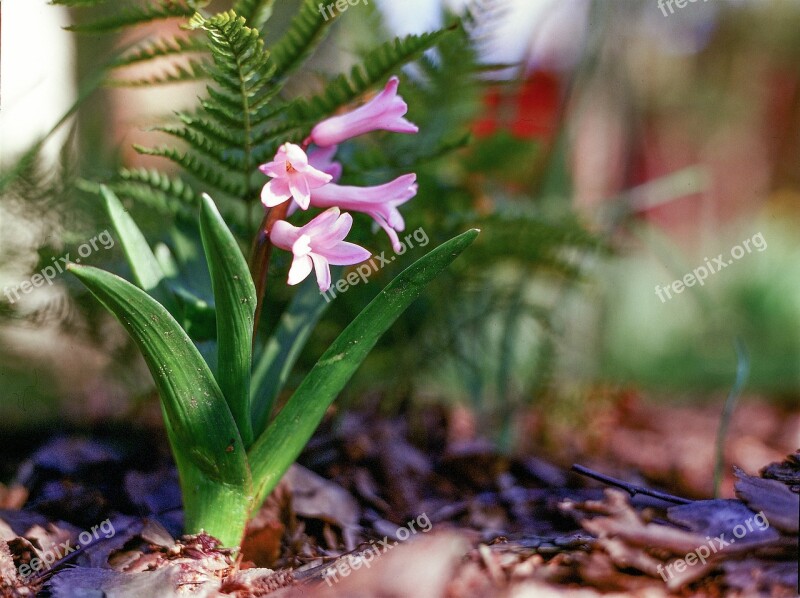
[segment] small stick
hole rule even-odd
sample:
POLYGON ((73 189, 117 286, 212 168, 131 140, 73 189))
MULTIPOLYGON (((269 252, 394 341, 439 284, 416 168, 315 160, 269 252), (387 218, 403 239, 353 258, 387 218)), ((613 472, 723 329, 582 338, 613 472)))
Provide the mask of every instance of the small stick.
POLYGON ((582 475, 596 480, 608 485, 614 486, 623 489, 633 497, 639 494, 649 496, 667 502, 678 504, 689 504, 695 501, 662 492, 633 485, 624 481, 605 475, 578 464, 573 464, 572 470, 582 475))

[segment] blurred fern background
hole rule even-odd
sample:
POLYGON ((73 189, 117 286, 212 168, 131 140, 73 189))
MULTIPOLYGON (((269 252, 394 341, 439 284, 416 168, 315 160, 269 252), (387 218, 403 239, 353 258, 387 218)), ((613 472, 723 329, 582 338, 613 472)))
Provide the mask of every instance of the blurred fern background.
MULTIPOLYGON (((73 52, 74 62, 65 61, 75 91, 62 90, 71 100, 53 108, 52 124, 74 107, 47 143, 36 143, 47 127, 3 148, 0 178, 0 287, 17 284, 108 226, 93 184, 104 181, 117 192, 158 249, 164 265, 180 271, 181 297, 199 308, 212 297, 193 228, 198 194, 209 190, 246 248, 263 214, 257 196, 264 179, 255 169, 285 140, 301 141, 317 120, 377 89, 396 72, 418 136, 382 135, 354 140, 339 148, 346 184, 376 184, 406 172, 417 172, 420 192, 404 209, 408 232, 424 229, 432 247, 470 226, 484 231, 468 256, 438 281, 387 334, 347 389, 345 406, 379 399, 382 410, 395 411, 414 405, 466 403, 489 434, 509 449, 519 440, 521 415, 531 408, 578 410, 598 387, 641 388, 654 396, 699 399, 726 391, 736 368, 733 338, 743 337, 752 357, 749 390, 779 401, 797 401, 800 348, 800 293, 796 238, 800 166, 800 6, 782 2, 696 3, 665 18, 654 2, 488 0, 462 3, 355 4, 333 19, 323 19, 316 2, 223 1, 121 2, 58 0, 49 6, 39 1, 33 19, 60 14, 51 27, 70 24, 58 47, 3 48, 16 62, 33 64, 73 52), (663 304, 653 291, 760 231, 769 247, 663 304), (214 18, 193 18, 198 7, 214 18)), ((155 416, 151 382, 129 339, 72 280, 63 277, 13 303, 0 295, 0 414, 5 425, 155 416)), ((293 374, 298 380, 336 335, 387 282, 427 250, 417 246, 331 303, 293 374)), ((274 306, 284 308, 292 292, 284 285, 287 257, 276 255, 268 288, 274 306)), ((11 139, 11 124, 16 106, 27 101, 24 89, 3 104, 2 138, 11 139)), ((389 241, 362 228, 353 241, 391 255, 389 241)), ((93 263, 126 274, 117 248, 92 255, 93 263)), ((262 332, 275 327, 281 308, 264 314, 262 332)), ((6 24, 25 16, 6 7, 6 24)))

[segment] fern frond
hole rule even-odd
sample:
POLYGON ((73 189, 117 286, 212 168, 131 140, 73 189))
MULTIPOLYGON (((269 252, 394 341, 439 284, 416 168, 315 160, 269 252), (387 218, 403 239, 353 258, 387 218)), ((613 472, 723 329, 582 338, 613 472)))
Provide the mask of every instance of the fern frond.
POLYGON ((51 0, 48 4, 54 5, 58 5, 70 7, 75 7, 80 8, 96 6, 106 2, 108 0, 51 0))
POLYGON ((188 152, 182 152, 170 147, 147 148, 134 144, 134 149, 141 154, 165 158, 179 165, 185 171, 204 183, 212 186, 230 195, 243 198, 248 188, 240 182, 236 182, 232 176, 225 176, 226 172, 220 172, 220 167, 209 164, 206 160, 188 152))
POLYGON ((244 18, 249 26, 261 30, 269 18, 271 17, 275 0, 237 0, 232 7, 233 11, 244 18))
POLYGON ((199 203, 199 196, 183 180, 169 176, 154 169, 138 168, 134 169, 121 169, 118 174, 119 180, 113 182, 109 185, 118 195, 127 197, 165 214, 176 215, 193 219, 196 217, 196 207, 199 203))
POLYGON ((116 31, 127 27, 170 18, 191 16, 196 11, 186 2, 180 2, 168 0, 159 0, 151 3, 129 5, 117 11, 113 15, 83 24, 71 25, 65 28, 70 31, 86 33, 102 33, 116 31))
POLYGON ((124 67, 166 57, 182 55, 189 53, 206 52, 208 48, 205 40, 197 36, 175 36, 168 38, 160 38, 153 40, 146 40, 134 48, 126 52, 112 63, 112 68, 124 67))
POLYGON ((304 0, 299 11, 280 40, 270 47, 271 63, 275 68, 274 76, 276 80, 284 78, 301 65, 306 57, 317 47, 325 37, 334 19, 325 19, 318 7, 319 3, 315 0, 304 0))
POLYGON ((273 127, 264 129, 256 138, 256 143, 253 147, 253 156, 254 162, 258 164, 269 160, 275 153, 280 145, 285 142, 300 143, 308 133, 307 127, 299 126, 291 122, 287 122, 273 127))
MULTIPOLYGON (((243 152, 234 145, 230 150, 220 153, 219 150, 219 141, 208 137, 192 128, 184 127, 158 127, 156 130, 163 132, 185 142, 192 150, 201 155, 205 155, 217 162, 222 166, 234 171, 242 171, 244 160, 243 152)), ((153 155, 152 152, 147 152, 153 155)))
POLYGON ((331 114, 341 107, 351 102, 373 86, 383 82, 398 71, 401 67, 435 45, 454 28, 448 28, 420 35, 411 35, 386 42, 368 54, 363 64, 354 66, 349 76, 339 75, 327 85, 323 93, 308 100, 299 100, 292 105, 293 116, 299 120, 313 123, 331 114))
POLYGON ((253 159, 254 138, 258 131, 252 120, 258 113, 271 111, 268 104, 278 90, 269 83, 274 71, 259 31, 247 25, 246 19, 230 10, 207 19, 196 13, 190 21, 190 28, 206 31, 209 41, 208 46, 214 62, 206 69, 215 84, 208 87, 208 97, 200 103, 207 118, 184 118, 184 126, 193 128, 194 133, 186 132, 183 136, 196 152, 197 156, 164 155, 170 159, 180 156, 181 165, 194 168, 192 174, 234 196, 245 198, 251 194, 250 182, 257 163, 253 159), (227 176, 197 170, 199 158, 207 165, 209 160, 228 167, 227 176))
POLYGON ((238 131, 218 126, 212 121, 199 116, 185 113, 178 113, 178 117, 185 127, 192 129, 197 133, 204 136, 216 144, 217 148, 221 146, 230 147, 239 147, 243 146, 245 142, 243 134, 238 131))
POLYGON ((186 65, 173 64, 171 69, 154 75, 150 77, 139 79, 126 79, 114 78, 108 80, 107 85, 118 87, 151 87, 155 86, 198 81, 208 78, 207 69, 208 64, 201 60, 189 60, 186 65))

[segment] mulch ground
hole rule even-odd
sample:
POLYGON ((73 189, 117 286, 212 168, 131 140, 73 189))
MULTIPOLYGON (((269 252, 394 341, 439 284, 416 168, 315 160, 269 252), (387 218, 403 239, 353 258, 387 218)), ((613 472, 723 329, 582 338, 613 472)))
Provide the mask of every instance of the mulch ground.
POLYGON ((800 499, 800 413, 749 400, 741 406, 726 445, 731 468, 722 489, 727 499, 711 500, 714 440, 720 405, 703 408, 656 406, 627 395, 577 415, 571 426, 545 420, 533 413, 520 418, 524 439, 516 455, 503 455, 478 435, 476 418, 464 409, 429 408, 391 419, 365 412, 332 413, 250 525, 240 554, 220 548, 210 536, 182 536, 179 483, 163 436, 158 429, 101 429, 37 439, 32 433, 8 438, 2 465, 10 482, 0 488, 0 596, 75 596, 90 589, 112 596, 408 596, 413 598, 576 595, 699 596, 794 596, 798 590, 798 519, 800 499), (576 462, 598 473, 603 483, 568 469, 576 462))

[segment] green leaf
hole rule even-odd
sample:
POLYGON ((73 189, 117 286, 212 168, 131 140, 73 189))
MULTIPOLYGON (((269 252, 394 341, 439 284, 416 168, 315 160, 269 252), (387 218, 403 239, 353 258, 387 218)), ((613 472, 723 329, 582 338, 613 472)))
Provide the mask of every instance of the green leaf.
POLYGON ((304 0, 303 4, 280 40, 270 48, 270 63, 275 66, 274 79, 284 78, 302 64, 304 60, 325 37, 334 19, 324 19, 316 0, 304 0))
POLYGON ((115 194, 106 185, 100 185, 100 193, 104 199, 106 208, 116 231, 137 285, 164 306, 174 317, 178 317, 178 306, 173 296, 165 282, 165 276, 154 254, 150 248, 142 232, 124 208, 115 194))
POLYGON ((117 8, 115 13, 110 16, 88 23, 68 26, 66 30, 85 33, 102 33, 115 31, 132 26, 175 17, 190 17, 196 10, 189 5, 169 0, 161 0, 140 5, 135 4, 117 8))
POLYGON ((111 63, 113 68, 123 67, 150 61, 166 57, 184 55, 188 53, 205 53, 208 49, 205 40, 198 36, 173 36, 154 39, 145 40, 132 49, 125 52, 111 63))
POLYGON ((249 447, 253 439, 250 408, 250 388, 252 340, 256 302, 256 292, 247 263, 235 239, 219 213, 212 199, 204 193, 201 201, 200 226, 202 241, 210 271, 216 309, 217 337, 219 361, 217 370, 218 382, 239 430, 245 446, 249 447))
POLYGON ((114 87, 128 87, 132 88, 149 87, 154 87, 160 85, 170 85, 178 83, 190 82, 194 82, 208 78, 207 67, 206 61, 190 59, 185 65, 175 64, 171 65, 171 70, 166 69, 158 73, 145 78, 135 79, 126 79, 116 78, 108 80, 107 85, 114 87))
POLYGON ((162 401, 162 413, 178 471, 182 495, 185 534, 196 534, 203 530, 220 540, 223 546, 230 547, 239 546, 247 522, 251 514, 252 500, 249 479, 242 485, 222 484, 211 478, 191 461, 189 453, 176 437, 162 401))
POLYGON ((439 246, 398 275, 347 327, 322 356, 283 408, 247 453, 253 477, 256 505, 260 505, 264 498, 275 486, 310 438, 330 405, 383 334, 412 302, 420 295, 425 286, 439 274, 467 247, 475 240, 480 231, 472 229, 439 246))
POLYGON ((452 27, 420 35, 411 35, 386 42, 370 52, 362 63, 354 66, 349 76, 339 75, 328 84, 323 93, 308 100, 301 99, 292 104, 292 116, 308 122, 314 122, 333 113, 339 108, 351 102, 378 83, 383 83, 403 66, 431 48, 445 36, 456 29, 452 27))
POLYGON ((220 388, 204 360, 184 331, 166 309, 143 291, 118 276, 93 267, 71 264, 67 267, 120 322, 137 344, 153 377, 169 423, 174 433, 173 452, 181 451, 209 479, 219 484, 230 484, 236 486, 249 486, 250 481, 244 445, 220 388))
POLYGON ((272 15, 275 0, 237 0, 233 6, 233 11, 237 14, 245 18, 249 26, 259 29, 263 29, 264 25, 272 15))
POLYGON ((191 218, 193 222, 196 214, 196 207, 199 202, 199 197, 189 185, 179 178, 175 178, 154 169, 137 168, 133 169, 121 169, 118 174, 118 180, 110 185, 118 195, 128 197, 162 213, 179 216, 185 219, 191 218))
POLYGON ((251 385, 251 402, 253 406, 253 428, 257 434, 265 429, 278 394, 285 384, 293 367, 297 360, 311 333, 328 306, 315 281, 310 276, 298 289, 289 306, 282 315, 276 330, 267 343, 253 370, 251 385))

